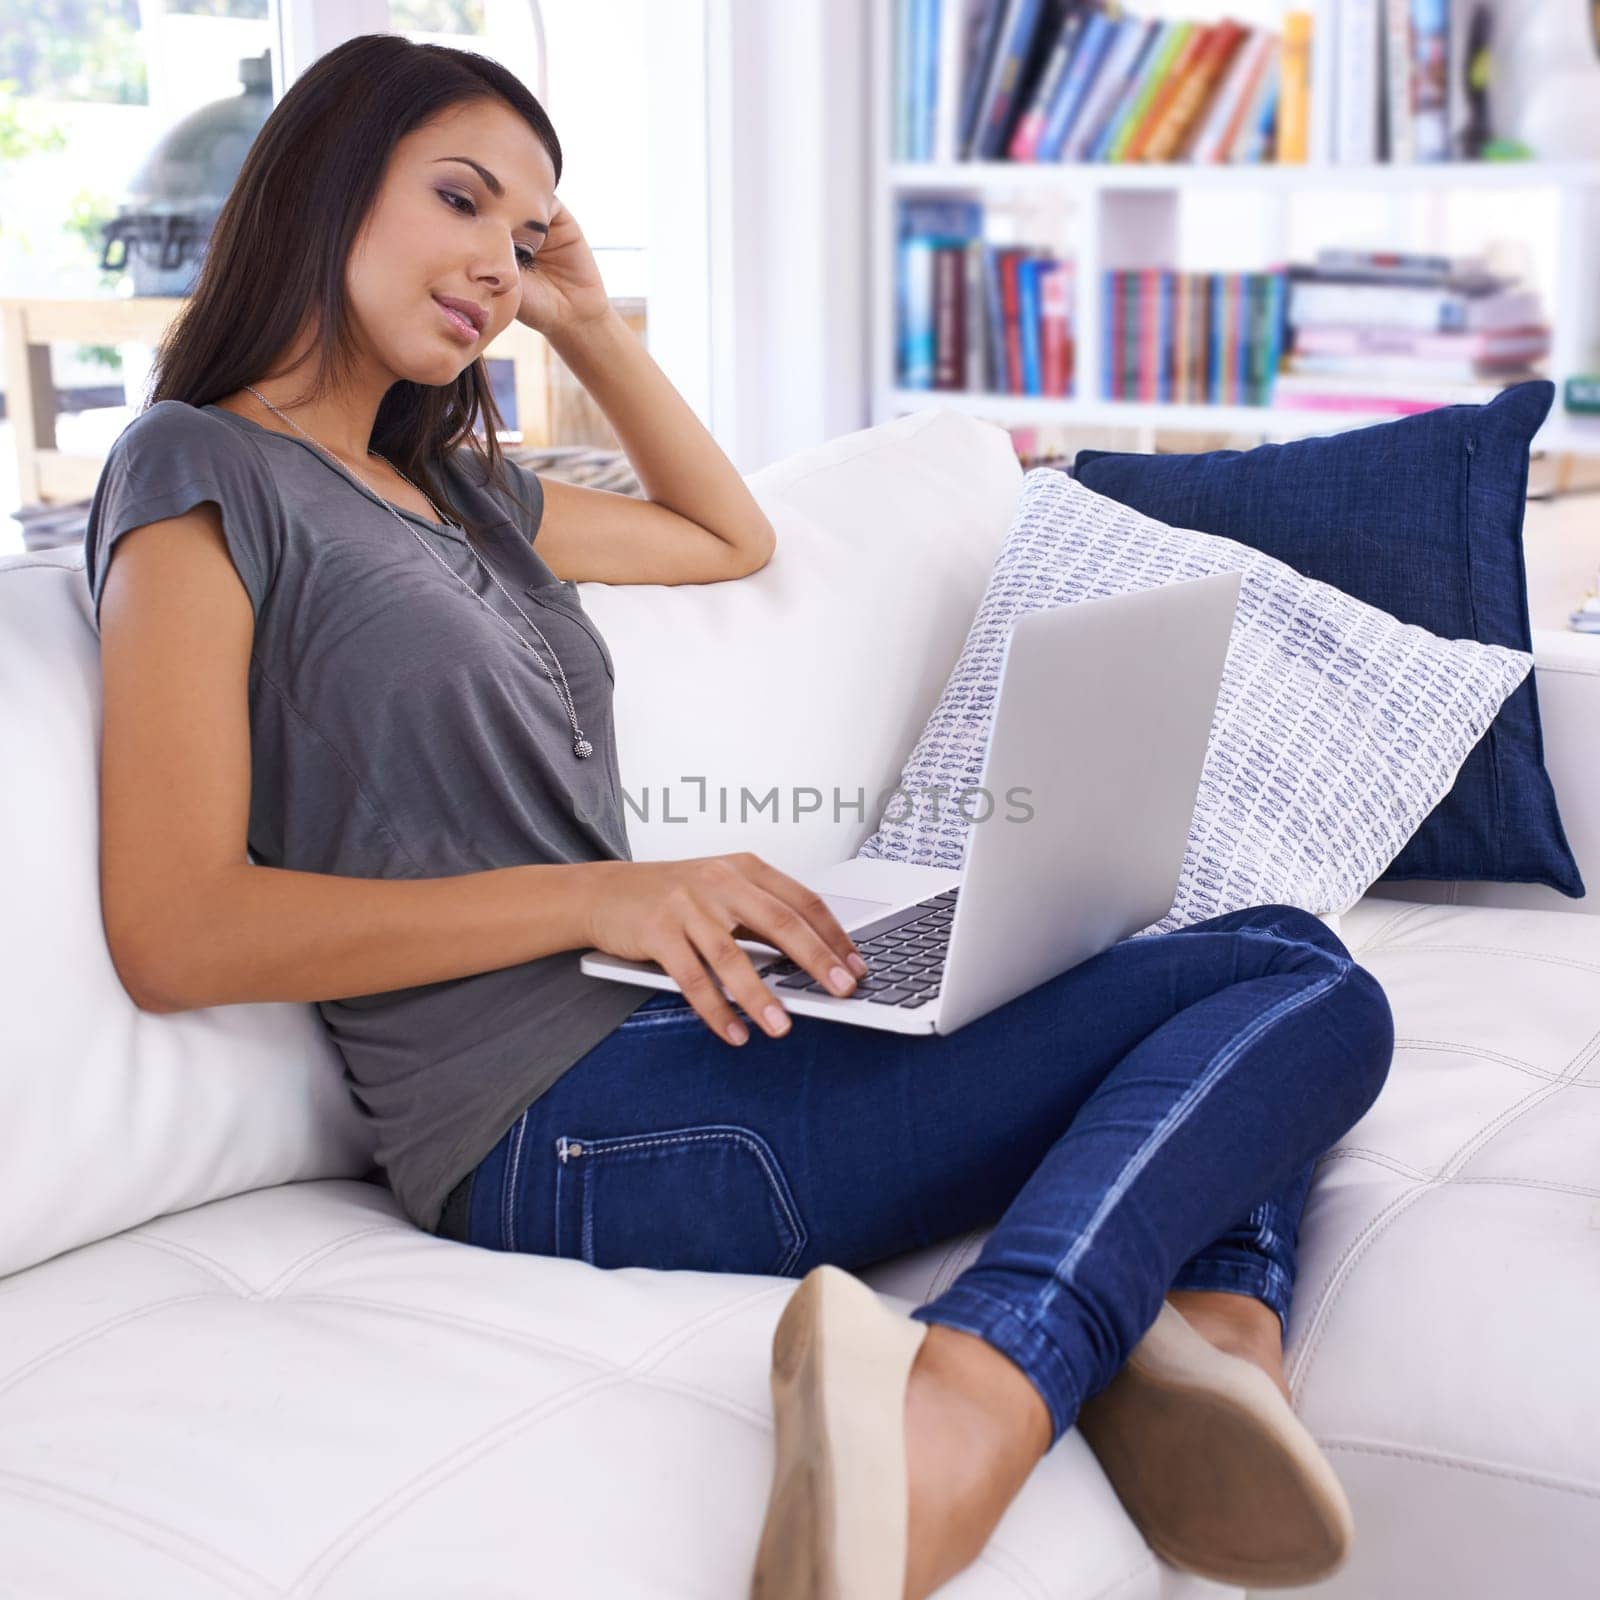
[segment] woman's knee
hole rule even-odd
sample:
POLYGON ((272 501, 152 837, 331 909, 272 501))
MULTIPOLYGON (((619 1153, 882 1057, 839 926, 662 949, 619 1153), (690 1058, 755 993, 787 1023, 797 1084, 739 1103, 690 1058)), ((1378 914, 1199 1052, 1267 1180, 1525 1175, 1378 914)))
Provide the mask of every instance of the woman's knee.
POLYGON ((1354 1042, 1355 1069, 1350 1086, 1355 1108, 1350 1120, 1352 1125, 1376 1101, 1387 1079, 1393 1060, 1395 1029, 1391 1004, 1381 983, 1370 971, 1352 961, 1350 969, 1340 986, 1342 993, 1341 1004, 1354 1042))
POLYGON ((1351 959, 1349 950, 1332 928, 1316 914, 1287 903, 1271 903, 1249 909, 1247 925, 1256 930, 1271 933, 1297 943, 1311 945, 1343 960, 1351 959))

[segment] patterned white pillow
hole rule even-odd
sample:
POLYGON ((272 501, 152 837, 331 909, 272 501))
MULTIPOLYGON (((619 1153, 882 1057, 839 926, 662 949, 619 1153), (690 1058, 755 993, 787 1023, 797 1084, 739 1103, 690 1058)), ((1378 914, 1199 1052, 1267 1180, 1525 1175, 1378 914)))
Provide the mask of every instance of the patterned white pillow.
POLYGON ((1005 637, 1019 614, 1229 571, 1243 572, 1240 595, 1174 906, 1139 935, 1162 933, 1244 907, 1284 902, 1318 914, 1344 912, 1361 897, 1450 788, 1468 753, 1532 666, 1531 654, 1469 640, 1448 640, 1394 617, 1234 540, 1165 525, 1085 487, 1058 469, 1039 468, 1024 475, 1017 512, 958 661, 874 833, 857 851, 864 856, 959 868, 971 819, 947 797, 978 789, 1005 637))

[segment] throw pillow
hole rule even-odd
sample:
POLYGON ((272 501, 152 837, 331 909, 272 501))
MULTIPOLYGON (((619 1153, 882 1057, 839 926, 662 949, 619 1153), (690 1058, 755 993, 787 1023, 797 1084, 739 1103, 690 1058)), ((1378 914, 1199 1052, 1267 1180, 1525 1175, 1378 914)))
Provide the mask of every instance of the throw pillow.
POLYGON ((1236 541, 1166 525, 1092 491, 1057 470, 1041 468, 1025 474, 1019 506, 956 668, 903 771, 900 788, 859 855, 959 868, 971 822, 960 804, 918 804, 918 796, 960 794, 979 785, 1006 635, 1019 614, 1238 569, 1241 591, 1176 895, 1169 914, 1140 934, 1165 932, 1243 907, 1284 902, 1318 914, 1348 910, 1383 871, 1442 797, 1500 707, 1532 669, 1532 656, 1503 647, 1443 638, 1395 618, 1236 541))
MULTIPOLYGON (((1080 450, 1073 473, 1084 485, 1161 521, 1235 539, 1405 621, 1449 638, 1468 638, 1525 652, 1532 650, 1521 538, 1530 441, 1550 410, 1555 386, 1537 380, 1511 386, 1486 405, 1456 405, 1327 437, 1190 455, 1149 455, 1080 450)), ((1546 772, 1535 682, 1531 674, 1502 707, 1481 743, 1470 752, 1456 783, 1383 875, 1388 880, 1476 880, 1541 883, 1575 898, 1585 893, 1546 772)))

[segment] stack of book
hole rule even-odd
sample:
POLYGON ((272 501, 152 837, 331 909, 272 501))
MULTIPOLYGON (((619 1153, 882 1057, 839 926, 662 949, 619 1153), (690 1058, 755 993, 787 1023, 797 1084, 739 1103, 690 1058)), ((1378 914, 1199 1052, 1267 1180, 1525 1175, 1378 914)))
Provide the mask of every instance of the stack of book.
POLYGON ((1449 159, 1448 0, 1321 0, 1283 15, 1281 33, 1223 18, 1213 23, 1126 15, 1117 0, 894 0, 896 67, 895 157, 903 161, 1355 163, 1449 159))
POLYGON ((1324 249, 1313 265, 1289 268, 1288 354, 1276 388, 1280 401, 1294 406, 1405 414, 1453 403, 1482 403, 1509 384, 1541 376, 1534 364, 1550 353, 1550 334, 1537 292, 1471 258, 1324 249))
POLYGON ((1285 274, 1280 271, 1257 273, 1198 273, 1156 269, 1109 271, 1104 275, 1102 319, 1102 394, 1105 399, 1200 404, 1271 405, 1284 336, 1285 274))
POLYGON ((1032 245, 995 246, 984 238, 984 207, 973 201, 902 199, 897 218, 897 281, 898 303, 897 383, 902 388, 1066 397, 1074 392, 1073 263, 1032 245))

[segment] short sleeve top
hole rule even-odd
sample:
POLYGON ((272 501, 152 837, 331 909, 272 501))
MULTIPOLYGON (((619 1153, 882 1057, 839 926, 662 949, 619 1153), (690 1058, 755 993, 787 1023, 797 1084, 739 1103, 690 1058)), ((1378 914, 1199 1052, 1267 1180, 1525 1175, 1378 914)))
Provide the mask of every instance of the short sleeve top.
MULTIPOLYGON (((559 581, 535 550, 545 497, 537 474, 506 460, 514 495, 488 483, 478 458, 458 449, 444 466, 447 488, 469 535, 385 501, 299 436, 271 430, 221 407, 165 400, 145 410, 114 442, 92 500, 85 540, 86 572, 97 628, 105 579, 118 541, 130 530, 212 502, 256 619, 248 684, 252 766, 248 847, 258 865, 367 878, 436 878, 523 864, 631 859, 622 808, 613 717, 614 659, 571 582, 559 581), (565 706, 534 652, 566 683, 593 756, 578 760, 565 706), (478 562, 488 564, 529 620, 509 603, 478 562)), ((517 1114, 654 992, 585 976, 571 949, 491 972, 396 991, 317 1002, 376 1138, 377 1158, 407 1215, 432 1231, 447 1192, 483 1158, 517 1114)))

